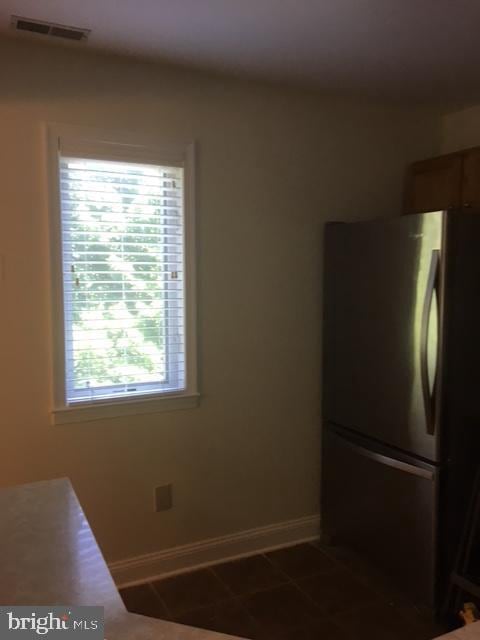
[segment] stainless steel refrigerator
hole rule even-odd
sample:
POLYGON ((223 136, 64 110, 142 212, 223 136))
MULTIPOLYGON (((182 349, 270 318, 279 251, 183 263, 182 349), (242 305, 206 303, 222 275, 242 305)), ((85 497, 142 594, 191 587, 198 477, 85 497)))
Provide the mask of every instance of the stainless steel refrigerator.
POLYGON ((328 223, 325 229, 323 371, 323 416, 321 514, 322 531, 331 542, 348 546, 358 551, 416 601, 437 608, 441 603, 458 544, 480 454, 480 214, 448 211, 354 223, 328 223))

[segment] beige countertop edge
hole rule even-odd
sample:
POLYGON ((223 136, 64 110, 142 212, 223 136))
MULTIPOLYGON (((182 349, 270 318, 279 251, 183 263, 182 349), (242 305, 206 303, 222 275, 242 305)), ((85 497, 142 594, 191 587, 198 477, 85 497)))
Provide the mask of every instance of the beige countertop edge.
POLYGON ((231 636, 129 613, 123 603, 90 527, 70 482, 66 477, 0 489, 0 604, 4 606, 27 605, 53 605, 103 606, 105 614, 105 637, 112 640, 235 640, 231 636))
POLYGON ((480 621, 472 624, 468 625, 445 635, 439 636, 442 640, 480 640, 480 621))

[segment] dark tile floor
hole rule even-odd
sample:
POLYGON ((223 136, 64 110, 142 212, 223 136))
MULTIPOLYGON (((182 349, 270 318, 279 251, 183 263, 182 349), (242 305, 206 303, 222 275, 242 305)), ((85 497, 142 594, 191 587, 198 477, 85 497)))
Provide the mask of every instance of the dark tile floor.
POLYGON ((132 612, 256 640, 428 640, 444 631, 429 620, 426 613, 417 609, 405 598, 390 587, 383 578, 353 555, 341 549, 326 547, 318 543, 307 543, 234 561, 121 590, 121 594, 127 608, 132 612))

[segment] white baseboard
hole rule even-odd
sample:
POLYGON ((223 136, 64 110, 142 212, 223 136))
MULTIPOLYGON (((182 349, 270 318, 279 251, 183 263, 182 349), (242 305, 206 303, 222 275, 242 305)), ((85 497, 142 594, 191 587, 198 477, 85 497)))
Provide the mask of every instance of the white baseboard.
POLYGON ((175 547, 110 563, 109 568, 118 587, 123 587, 156 579, 247 556, 298 543, 315 540, 319 537, 320 527, 320 519, 318 514, 239 532, 190 544, 175 547))

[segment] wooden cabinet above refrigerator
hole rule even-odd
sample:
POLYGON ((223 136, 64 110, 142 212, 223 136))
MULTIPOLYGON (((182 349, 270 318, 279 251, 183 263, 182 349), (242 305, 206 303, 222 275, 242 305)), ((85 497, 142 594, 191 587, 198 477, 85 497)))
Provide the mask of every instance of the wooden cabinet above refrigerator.
POLYGON ((404 213, 408 214, 459 208, 465 207, 469 208, 480 209, 480 147, 470 149, 413 163, 408 169, 406 183, 404 213))

